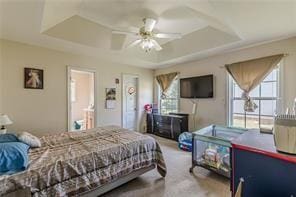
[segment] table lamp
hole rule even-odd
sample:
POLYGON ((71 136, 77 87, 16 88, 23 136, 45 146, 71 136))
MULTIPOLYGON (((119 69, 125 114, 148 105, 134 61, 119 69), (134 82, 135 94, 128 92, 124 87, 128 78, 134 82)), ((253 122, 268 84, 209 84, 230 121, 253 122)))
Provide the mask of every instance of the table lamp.
POLYGON ((8 125, 12 124, 13 123, 9 118, 7 115, 0 115, 0 124, 1 128, 0 130, 0 134, 2 134, 6 133, 7 130, 6 130, 5 126, 8 125))

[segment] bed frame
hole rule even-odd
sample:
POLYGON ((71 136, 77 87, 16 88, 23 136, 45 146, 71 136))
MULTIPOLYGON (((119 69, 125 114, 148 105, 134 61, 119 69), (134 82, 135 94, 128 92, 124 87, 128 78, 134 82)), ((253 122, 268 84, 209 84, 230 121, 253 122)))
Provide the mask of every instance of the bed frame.
POLYGON ((128 182, 151 170, 155 169, 155 165, 152 165, 152 166, 140 169, 135 171, 112 182, 104 185, 91 191, 89 191, 85 193, 80 194, 79 196, 86 197, 96 197, 101 195, 128 182))
MULTIPOLYGON (((101 195, 130 181, 140 176, 145 173, 154 169, 155 169, 156 165, 154 164, 149 167, 143 168, 136 170, 131 173, 116 180, 112 182, 99 187, 90 191, 80 194, 79 195, 79 196, 86 197, 96 197, 101 195)), ((20 197, 18 196, 27 197, 31 197, 31 193, 30 193, 29 189, 23 189, 4 195, 4 197, 20 197)))

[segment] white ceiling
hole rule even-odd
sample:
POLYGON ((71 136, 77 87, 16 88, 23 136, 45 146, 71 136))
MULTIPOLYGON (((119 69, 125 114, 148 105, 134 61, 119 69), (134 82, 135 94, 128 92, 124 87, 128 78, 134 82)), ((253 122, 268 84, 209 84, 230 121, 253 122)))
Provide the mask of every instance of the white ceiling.
POLYGON ((41 0, 0 0, 0 38, 12 40, 73 53, 99 57, 105 60, 123 63, 138 66, 153 68, 194 60, 253 44, 296 35, 296 0, 163 0, 41 0), (143 25, 142 18, 149 17, 157 19, 155 31, 170 33, 179 33, 183 35, 182 39, 171 40, 165 39, 158 39, 164 50, 157 52, 146 53, 139 48, 124 49, 124 46, 134 40, 133 36, 111 35, 112 29, 119 30, 135 30, 143 25))

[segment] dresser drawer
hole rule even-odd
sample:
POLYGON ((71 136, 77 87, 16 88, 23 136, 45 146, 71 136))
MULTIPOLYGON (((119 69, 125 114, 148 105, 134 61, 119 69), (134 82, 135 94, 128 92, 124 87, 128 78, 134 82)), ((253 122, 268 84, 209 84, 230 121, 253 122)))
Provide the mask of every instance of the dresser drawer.
POLYGON ((167 116, 165 116, 155 115, 154 118, 155 122, 161 123, 164 124, 170 124, 171 122, 171 118, 167 116))
POLYGON ((182 132, 187 131, 188 131, 188 119, 186 115, 186 117, 174 115, 166 115, 154 114, 150 114, 148 115, 147 116, 147 132, 164 137, 178 141, 178 137, 182 132))

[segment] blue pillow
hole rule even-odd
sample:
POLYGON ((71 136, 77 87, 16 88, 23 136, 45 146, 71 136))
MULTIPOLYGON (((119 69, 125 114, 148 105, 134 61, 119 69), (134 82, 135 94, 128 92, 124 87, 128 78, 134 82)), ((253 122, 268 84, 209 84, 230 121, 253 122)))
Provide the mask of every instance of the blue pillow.
POLYGON ((17 139, 16 135, 12 134, 0 134, 0 143, 7 142, 19 142, 18 137, 17 139))
POLYGON ((20 142, 3 142, 5 143, 0 143, 0 175, 7 174, 12 174, 26 169, 28 165, 28 153, 29 147, 27 144, 20 142))

